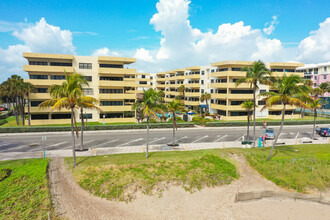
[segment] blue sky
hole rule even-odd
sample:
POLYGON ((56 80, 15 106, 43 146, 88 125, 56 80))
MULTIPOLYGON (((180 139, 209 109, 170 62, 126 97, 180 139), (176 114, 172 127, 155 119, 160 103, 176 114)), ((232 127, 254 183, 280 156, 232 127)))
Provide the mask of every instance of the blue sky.
MULTIPOLYGON (((0 1, 0 56, 9 57, 25 49, 40 50, 32 52, 70 52, 80 55, 90 55, 99 49, 106 48, 106 55, 136 56, 141 62, 135 66, 141 71, 154 72, 189 65, 205 65, 210 61, 236 58, 249 60, 259 58, 267 61, 271 59, 284 59, 302 62, 325 62, 330 60, 328 54, 322 57, 314 55, 322 52, 311 49, 309 43, 302 43, 305 38, 312 37, 317 44, 324 44, 323 36, 330 32, 327 20, 330 15, 330 1, 294 0, 233 1, 195 0, 188 1, 184 0, 165 0, 157 1, 153 0, 99 1, 62 1, 16 0, 16 1, 0 1), (26 35, 31 32, 29 28, 36 26, 43 17, 47 25, 59 28, 60 31, 54 31, 54 39, 65 30, 69 31, 72 36, 54 42, 50 41, 44 43, 55 44, 62 40, 64 45, 69 45, 56 48, 39 45, 26 35), (240 48, 244 47, 244 42, 255 45, 248 48, 243 53, 240 48), (270 26, 273 20, 273 29, 267 34, 263 29, 270 26), (310 31, 319 31, 319 37, 315 37, 310 31), (180 49, 181 56, 177 55, 176 49, 180 49), (152 17, 158 14, 159 16, 151 22, 152 17), (235 41, 242 43, 235 48, 235 41), (216 35, 220 25, 223 29, 216 35), (324 23, 324 28, 320 28, 320 23, 324 23), (241 38, 236 38, 237 35, 245 35, 241 38), (194 53, 197 57, 188 57, 194 53), (227 43, 226 39, 233 37, 227 43), (19 50, 17 45, 22 45, 19 50), (161 39, 167 42, 161 43, 161 39)), ((9 58, 5 61, 0 61, 0 70, 8 74, 8 69, 12 71, 20 71, 22 59, 16 62, 9 58)), ((36 34, 48 31, 35 29, 36 34)), ((326 46, 330 45, 328 40, 326 46)))

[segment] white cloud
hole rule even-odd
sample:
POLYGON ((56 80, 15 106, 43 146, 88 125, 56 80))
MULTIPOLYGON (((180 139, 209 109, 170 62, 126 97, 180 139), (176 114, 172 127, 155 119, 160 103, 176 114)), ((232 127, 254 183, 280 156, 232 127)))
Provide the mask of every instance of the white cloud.
POLYGON ((154 60, 152 56, 150 55, 150 51, 143 48, 139 48, 141 49, 137 49, 135 54, 134 56, 136 59, 148 62, 154 62, 154 60))
POLYGON ((330 60, 330 17, 323 22, 319 24, 319 29, 315 31, 310 31, 310 36, 301 41, 298 47, 299 51, 299 53, 298 60, 303 62, 314 63, 326 62, 330 60))
POLYGON ((263 28, 263 32, 267 35, 269 35, 274 31, 277 24, 279 24, 279 22, 277 20, 277 16, 273 16, 272 18, 273 20, 269 23, 271 24, 267 23, 265 24, 265 28, 263 28))
MULTIPOLYGON (((23 52, 57 53, 66 53, 73 54, 75 49, 72 43, 72 33, 68 30, 61 30, 59 27, 48 24, 44 18, 39 19, 41 20, 34 24, 22 23, 8 23, 7 27, 7 31, 13 31, 13 36, 22 41, 24 44, 11 45, 6 49, 0 47, 0 58, 1 56, 0 63, 1 79, 4 80, 12 74, 18 74, 26 78, 27 74, 23 72, 23 66, 27 61, 23 57, 23 52)), ((0 25, 4 31, 4 21, 0 25)))
POLYGON ((106 47, 98 49, 94 51, 93 50, 92 56, 117 56, 121 55, 119 53, 114 51, 111 51, 106 47))

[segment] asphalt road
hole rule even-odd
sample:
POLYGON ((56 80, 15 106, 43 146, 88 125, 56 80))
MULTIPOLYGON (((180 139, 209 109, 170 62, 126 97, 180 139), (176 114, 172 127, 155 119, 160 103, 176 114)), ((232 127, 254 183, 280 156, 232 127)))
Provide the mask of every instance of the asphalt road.
MULTIPOLYGON (((71 135, 68 131, 64 133, 51 134, 53 133, 41 134, 30 134, 0 135, 0 152, 23 152, 47 150, 72 149, 72 140, 71 135), (42 140, 45 135, 47 140, 42 140)), ((176 133, 176 139, 178 143, 195 143, 218 142, 239 141, 246 140, 246 127, 230 127, 228 128, 208 128, 178 129, 176 133)), ((125 130, 127 131, 102 131, 84 132, 84 148, 98 148, 145 145, 147 137, 145 130, 131 131, 125 130)), ((280 139, 310 138, 312 135, 312 125, 306 126, 285 126, 281 135, 280 134, 280 139)), ((150 144, 155 145, 160 145, 170 143, 172 140, 172 130, 167 129, 163 130, 158 129, 156 130, 150 130, 150 144)), ((258 138, 262 134, 263 130, 258 126, 256 130, 256 137, 258 138)), ((250 131, 250 139, 252 141, 253 129, 251 126, 250 131)), ((76 142, 76 147, 80 147, 80 138, 76 142)), ((274 127, 276 136, 278 131, 279 127, 274 127)))

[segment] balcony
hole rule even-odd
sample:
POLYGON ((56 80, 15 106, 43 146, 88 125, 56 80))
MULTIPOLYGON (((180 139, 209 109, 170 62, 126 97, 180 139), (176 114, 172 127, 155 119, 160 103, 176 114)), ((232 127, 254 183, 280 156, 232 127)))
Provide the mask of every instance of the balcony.
POLYGON ((130 99, 134 99, 136 98, 136 94, 134 93, 112 93, 108 94, 99 94, 99 99, 102 100, 117 100, 130 99))
POLYGON ((70 73, 74 72, 74 68, 73 67, 61 66, 48 66, 30 65, 24 65, 23 68, 24 71, 29 72, 34 72, 51 73, 63 73, 65 72, 70 73))
POLYGON ((156 88, 166 88, 168 86, 165 84, 158 84, 157 83, 156 88))
POLYGON ((212 99, 227 99, 227 94, 217 93, 212 93, 211 96, 212 99))
MULTIPOLYGON (((275 105, 271 107, 269 107, 269 111, 282 111, 283 109, 283 105, 275 105)), ((289 110, 294 110, 300 108, 296 106, 287 105, 286 107, 286 111, 289 110)))
POLYGON ((164 101, 166 102, 170 102, 176 99, 172 98, 165 98, 164 101))
POLYGON ((226 83, 210 83, 210 87, 213 88, 227 88, 228 84, 226 83))
POLYGON ((184 87, 191 88, 199 88, 200 87, 200 83, 188 83, 184 84, 186 86, 184 87))
MULTIPOLYGON (((69 124, 71 123, 71 119, 47 119, 43 120, 31 120, 31 125, 47 125, 60 124, 58 125, 65 124, 69 124)), ((28 123, 27 119, 26 121, 26 125, 28 123)))
POLYGON ((139 87, 148 88, 152 86, 149 84, 136 84, 136 87, 139 87))
POLYGON ((128 111, 132 111, 132 106, 130 105, 125 105, 121 106, 101 106, 99 107, 102 111, 107 112, 117 112, 128 111))
POLYGON ((250 89, 250 84, 248 83, 241 83, 241 84, 236 86, 236 83, 232 82, 231 83, 227 83, 229 88, 239 88, 250 89))
MULTIPOLYGON (((63 113, 63 112, 67 113, 71 112, 71 110, 63 108, 60 110, 52 110, 52 107, 41 108, 41 109, 38 107, 30 107, 30 112, 33 113, 48 113, 52 112, 56 113, 60 112, 63 113)), ((25 107, 25 112, 27 113, 28 111, 28 107, 25 107)))
POLYGON ((178 96, 183 93, 180 92, 174 91, 166 91, 166 94, 177 96, 178 96))
POLYGON ((113 87, 111 86, 118 87, 135 87, 136 85, 136 81, 134 80, 128 80, 118 81, 112 80, 114 81, 110 80, 108 81, 106 80, 99 80, 99 86, 102 87, 113 87))
POLYGON ((253 94, 227 94, 228 99, 233 100, 252 100, 253 98, 253 94))
POLYGON ((167 81, 167 78, 156 78, 156 81, 159 82, 163 82, 167 81))
POLYGON ((229 111, 247 111, 245 109, 240 106, 242 105, 228 105, 227 108, 229 111))
POLYGON ((58 85, 62 84, 65 80, 50 80, 46 79, 44 80, 38 79, 27 79, 23 81, 28 82, 34 85, 43 86, 49 86, 54 84, 58 85))
POLYGON ((134 74, 135 76, 136 72, 136 69, 132 69, 118 68, 99 68, 98 72, 100 73, 98 74, 117 74, 121 75, 128 74, 134 74))
POLYGON ((227 106, 225 105, 215 104, 211 104, 210 107, 212 109, 222 110, 226 111, 227 110, 227 106))
POLYGON ((200 97, 200 92, 185 92, 185 96, 188 97, 200 97))
POLYGON ((192 74, 190 75, 185 75, 185 79, 200 79, 200 74, 192 74))
POLYGON ((174 77, 178 80, 184 80, 185 78, 185 76, 183 75, 179 76, 174 77))
POLYGON ((198 106, 200 103, 200 101, 189 101, 185 100, 184 103, 186 105, 194 106, 198 106))
POLYGON ((220 72, 215 72, 211 73, 211 77, 221 77, 223 76, 228 77, 226 76, 235 77, 242 77, 246 76, 246 72, 236 71, 222 71, 220 72))
POLYGON ((32 100, 46 100, 51 99, 51 97, 49 93, 30 93, 29 97, 31 101, 32 100))
POLYGON ((133 117, 131 118, 109 118, 101 119, 100 117, 99 122, 100 123, 104 123, 102 122, 109 123, 131 123, 129 122, 133 123, 136 122, 135 118, 133 117))

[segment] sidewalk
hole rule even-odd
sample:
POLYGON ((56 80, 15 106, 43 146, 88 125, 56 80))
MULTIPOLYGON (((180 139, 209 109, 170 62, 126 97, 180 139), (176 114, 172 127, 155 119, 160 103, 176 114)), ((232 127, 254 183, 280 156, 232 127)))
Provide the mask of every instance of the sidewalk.
MULTIPOLYGON (((177 147, 170 147, 166 145, 149 145, 149 152, 176 151, 189 151, 193 150, 214 149, 239 148, 249 148, 252 146, 241 145, 241 141, 235 141, 231 142, 219 142, 197 143, 186 143, 181 144, 177 147)), ((93 156, 113 154, 132 153, 141 153, 145 152, 145 145, 140 146, 115 147, 101 148, 91 148, 87 151, 81 152, 76 152, 76 156, 93 156)), ((30 158, 43 158, 43 151, 36 151, 34 152, 15 152, 1 153, 0 157, 0 161, 5 160, 25 159, 30 158)), ((307 144, 325 144, 330 143, 330 139, 319 138, 318 140, 304 139, 282 139, 278 140, 278 145, 284 145, 307 144)), ((46 157, 50 158, 55 157, 72 157, 72 150, 54 150, 50 151, 45 152, 46 157)), ((266 142, 266 147, 272 146, 273 142, 271 139, 266 142)))

